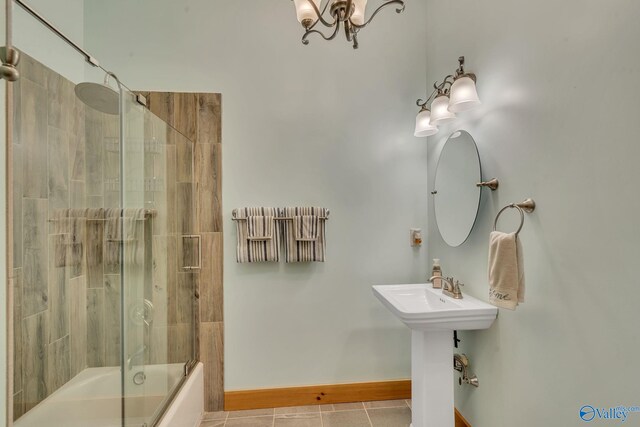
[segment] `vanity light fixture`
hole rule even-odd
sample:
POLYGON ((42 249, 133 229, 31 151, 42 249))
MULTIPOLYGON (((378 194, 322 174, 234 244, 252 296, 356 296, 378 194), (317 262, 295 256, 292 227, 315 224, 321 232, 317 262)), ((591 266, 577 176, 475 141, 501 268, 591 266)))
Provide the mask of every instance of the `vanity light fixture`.
POLYGON ((434 90, 425 102, 421 98, 416 103, 421 108, 416 119, 416 126, 414 134, 417 137, 429 136, 438 132, 437 126, 452 121, 456 118, 456 113, 470 110, 481 104, 476 87, 476 74, 465 72, 464 68, 465 58, 462 56, 458 58, 459 66, 454 75, 449 75, 445 77, 441 83, 434 83, 434 90), (425 110, 429 112, 429 120, 426 120, 425 110), (430 110, 427 106, 432 99, 433 99, 430 110))
POLYGON ((367 0, 327 0, 323 7, 323 0, 293 0, 295 5, 297 18, 304 28, 305 32, 302 38, 302 43, 307 46, 309 34, 318 33, 324 40, 334 40, 343 25, 347 41, 353 43, 353 49, 358 49, 358 34, 361 29, 367 26, 382 9, 390 5, 396 5, 396 13, 402 13, 405 8, 405 0, 387 0, 372 13, 369 19, 365 19, 367 0), (333 30, 331 34, 326 35, 317 29, 318 23, 333 30), (327 9, 329 17, 325 18, 327 9))

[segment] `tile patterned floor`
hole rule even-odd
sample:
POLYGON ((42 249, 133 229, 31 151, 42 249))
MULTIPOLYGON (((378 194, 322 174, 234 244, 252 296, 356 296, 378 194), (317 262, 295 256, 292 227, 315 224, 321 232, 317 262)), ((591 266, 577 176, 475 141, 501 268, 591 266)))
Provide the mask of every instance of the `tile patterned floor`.
POLYGON ((385 401, 337 404, 331 405, 317 405, 283 408, 207 413, 203 417, 200 427, 409 427, 411 419, 410 401, 399 400, 385 401))

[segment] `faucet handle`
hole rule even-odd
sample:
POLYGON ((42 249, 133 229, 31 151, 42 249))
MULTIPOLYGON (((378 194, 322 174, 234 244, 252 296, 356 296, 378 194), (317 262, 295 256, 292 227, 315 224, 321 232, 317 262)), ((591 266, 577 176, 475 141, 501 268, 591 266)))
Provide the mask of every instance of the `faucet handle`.
POLYGON ((460 286, 464 286, 464 284, 456 280, 455 283, 453 290, 453 292, 456 298, 462 298, 462 292, 460 288, 460 286))

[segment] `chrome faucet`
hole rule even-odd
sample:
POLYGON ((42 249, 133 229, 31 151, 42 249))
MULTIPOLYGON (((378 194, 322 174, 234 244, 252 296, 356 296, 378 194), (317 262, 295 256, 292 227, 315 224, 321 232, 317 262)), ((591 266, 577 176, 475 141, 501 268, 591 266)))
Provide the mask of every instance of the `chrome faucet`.
POLYGON ((463 297, 460 287, 465 285, 456 280, 455 283, 453 277, 432 276, 429 280, 430 283, 433 283, 433 280, 438 279, 444 282, 442 293, 455 299, 462 299, 463 297))
POLYGON ((147 349, 147 345, 144 345, 141 347, 135 352, 128 357, 127 362, 127 366, 129 371, 131 371, 135 362, 135 360, 141 357, 144 357, 144 355, 147 349))

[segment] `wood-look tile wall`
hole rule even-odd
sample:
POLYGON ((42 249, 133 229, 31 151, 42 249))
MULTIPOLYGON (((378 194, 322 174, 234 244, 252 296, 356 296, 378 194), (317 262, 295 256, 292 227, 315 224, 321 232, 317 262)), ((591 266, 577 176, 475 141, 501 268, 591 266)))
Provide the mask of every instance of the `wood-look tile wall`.
POLYGON ((14 347, 14 418, 18 418, 60 387, 79 372, 87 367, 87 298, 85 261, 86 253, 84 224, 79 221, 55 221, 62 211, 85 205, 85 190, 88 180, 85 155, 88 136, 85 124, 85 106, 75 97, 73 84, 23 53, 19 68, 22 78, 13 84, 13 183, 13 243, 14 347))
MULTIPOLYGON (((183 193, 178 197, 194 197, 196 205, 195 231, 202 237, 202 269, 195 274, 200 297, 198 310, 196 314, 199 319, 199 330, 197 338, 199 342, 199 360, 204 363, 205 381, 205 411, 221 411, 224 405, 223 366, 223 304, 222 269, 223 253, 222 249, 223 233, 221 207, 222 183, 221 157, 222 153, 221 136, 221 94, 192 93, 142 92, 147 98, 149 109, 192 141, 192 145, 176 144, 176 155, 179 159, 194 156, 194 173, 196 184, 195 194, 190 195, 183 193)), ((189 170, 180 170, 188 163, 178 161, 177 175, 188 174, 189 170)))

